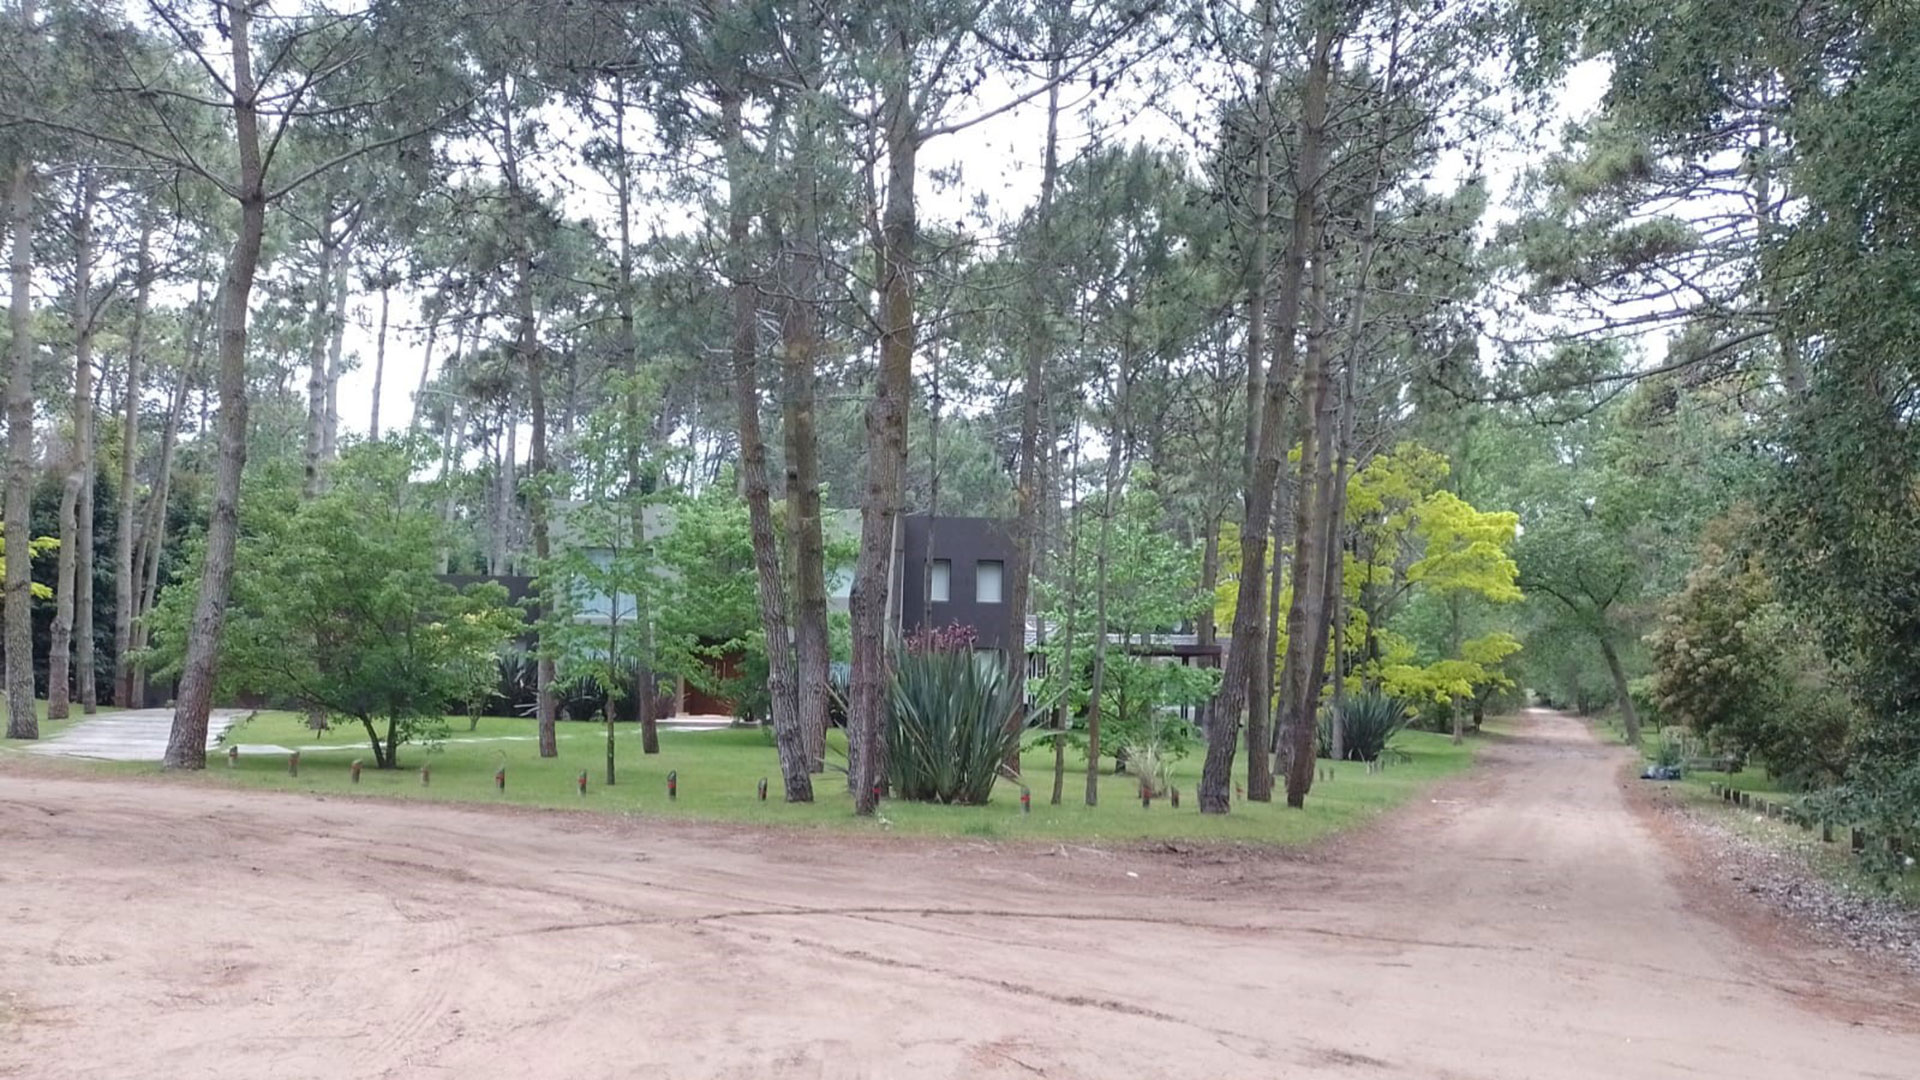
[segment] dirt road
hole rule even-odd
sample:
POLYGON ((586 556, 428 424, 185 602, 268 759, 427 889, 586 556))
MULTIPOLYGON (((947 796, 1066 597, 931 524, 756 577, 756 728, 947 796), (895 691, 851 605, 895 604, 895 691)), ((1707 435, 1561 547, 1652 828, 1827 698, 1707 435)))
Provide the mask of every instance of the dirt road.
POLYGON ((233 791, 195 782, 91 781, 0 771, 0 1076, 47 1078, 674 1077, 1215 1077, 1624 1078, 1912 1078, 1920 1068, 1920 998, 1817 947, 1705 914, 1719 900, 1686 879, 1686 860, 1644 826, 1619 789, 1620 758, 1567 718, 1537 712, 1469 778, 1340 851, 1306 858, 1230 852, 1175 854, 1020 849, 748 833, 569 815, 333 801, 233 791))

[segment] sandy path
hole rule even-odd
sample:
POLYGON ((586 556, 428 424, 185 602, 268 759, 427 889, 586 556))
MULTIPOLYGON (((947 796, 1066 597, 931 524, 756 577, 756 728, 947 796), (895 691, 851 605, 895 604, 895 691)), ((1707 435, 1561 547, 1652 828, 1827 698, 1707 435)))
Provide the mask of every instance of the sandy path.
POLYGON ((1568 719, 1540 712, 1477 773, 1343 852, 1302 859, 1230 852, 1156 855, 765 835, 569 815, 316 800, 177 782, 80 780, 0 771, 0 1076, 60 1078, 607 1077, 1115 1077, 1148 1076, 1495 1078, 1628 1077, 1914 1077, 1920 1060, 1920 1010, 1912 993, 1807 947, 1736 931, 1701 913, 1670 849, 1647 832, 1618 789, 1619 759, 1568 719))

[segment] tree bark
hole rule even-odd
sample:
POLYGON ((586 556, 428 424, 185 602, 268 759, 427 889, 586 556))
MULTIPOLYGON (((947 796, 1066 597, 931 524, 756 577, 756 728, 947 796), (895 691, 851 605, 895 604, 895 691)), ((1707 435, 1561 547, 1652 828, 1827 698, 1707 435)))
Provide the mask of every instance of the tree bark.
MULTIPOLYGON (((74 638, 75 683, 84 715, 96 713, 98 706, 95 603, 95 570, 96 416, 97 406, 93 366, 93 346, 99 314, 88 296, 83 317, 76 315, 79 322, 75 345, 75 431, 74 446, 79 484, 75 517, 74 638)), ((91 169, 82 181, 85 191, 80 227, 87 241, 89 277, 92 261, 92 217, 98 193, 91 169)))
POLYGON ((136 493, 139 439, 139 412, 144 372, 145 330, 149 313, 153 271, 150 245, 154 228, 151 213, 143 213, 141 238, 136 263, 136 295, 128 341, 122 416, 121 450, 115 554, 114 704, 122 708, 134 708, 134 667, 131 661, 137 584, 137 564, 135 560, 135 520, 138 504, 136 493))
MULTIPOLYGON (((1058 168, 1059 60, 1051 64, 1040 193, 1031 221, 1033 248, 1030 295, 1021 390, 1021 419, 1017 481, 1017 502, 1011 573, 1008 595, 1010 668, 1014 701, 1024 705, 1027 664, 1025 641, 1041 509, 1039 446, 1041 400, 1047 363, 1052 354, 1052 291, 1048 286, 1051 269, 1051 213, 1058 168)), ((1021 758, 1017 744, 1008 754, 1007 766, 1017 776, 1021 758)), ((1023 715, 1009 716, 1009 727, 1021 723, 1023 715)))
MULTIPOLYGON (((156 467, 154 487, 147 501, 133 559, 138 576, 131 650, 136 654, 147 647, 150 633, 139 617, 152 609, 157 594, 160 556, 165 540, 172 465, 180 426, 186 413, 194 374, 200 366, 211 314, 201 316, 195 328, 186 366, 180 371, 162 433, 160 453, 156 467)), ((132 669, 129 708, 144 707, 145 685, 144 665, 135 662, 132 669)), ((203 299, 196 291, 195 310, 200 308, 203 299)))
POLYGON ((321 446, 321 456, 324 464, 336 460, 339 424, 338 392, 343 370, 343 350, 349 293, 348 252, 344 244, 336 253, 337 264, 333 278, 334 295, 330 326, 321 446))
MULTIPOLYGON (((1271 367, 1265 378, 1253 471, 1247 478, 1241 542, 1241 572, 1227 670, 1212 715, 1199 794, 1201 813, 1226 813, 1230 807, 1228 795, 1241 717, 1255 683, 1254 669, 1271 645, 1265 639, 1264 606, 1269 520, 1284 448, 1278 439, 1284 397, 1292 380, 1297 354, 1296 338, 1308 250, 1318 231, 1317 199, 1322 178, 1328 94, 1331 80, 1332 31, 1323 25, 1317 32, 1304 89, 1300 147, 1295 166, 1292 228, 1274 295, 1273 324, 1277 332, 1271 367)), ((1249 364, 1259 364, 1264 357, 1249 346, 1249 364)), ((1265 748, 1250 746, 1250 752, 1261 753, 1265 748)))
MULTIPOLYGON (((4 620, 8 715, 7 738, 38 739, 31 626, 31 566, 30 561, 34 407, 32 380, 35 346, 32 334, 31 283, 33 238, 36 222, 34 194, 35 174, 31 161, 23 154, 12 172, 8 200, 12 244, 10 264, 11 290, 9 317, 11 348, 7 394, 8 444, 4 512, 6 560, 4 594, 0 615, 4 620)), ((22 25, 33 24, 32 2, 23 6, 22 25)))
POLYGON ((70 713, 74 634, 82 573, 90 573, 90 566, 83 569, 81 555, 91 548, 90 531, 83 531, 79 505, 86 491, 92 418, 92 345, 93 333, 92 292, 93 247, 91 218, 94 202, 94 183, 90 172, 84 170, 79 180, 79 197, 74 209, 74 275, 69 314, 74 354, 74 379, 71 403, 73 422, 72 444, 58 512, 60 544, 56 582, 55 612, 50 628, 47 718, 66 719, 70 713))
MULTIPOLYGON (((655 712, 655 679, 651 666, 653 639, 652 618, 647 592, 651 582, 651 550, 646 532, 644 498, 651 493, 651 478, 643 475, 640 416, 640 380, 643 368, 635 330, 634 266, 631 230, 631 174, 625 131, 626 99, 624 78, 614 77, 614 144, 618 158, 616 191, 619 220, 619 341, 622 365, 631 380, 623 400, 623 436, 628 498, 631 504, 630 541, 642 558, 643 575, 634 592, 636 649, 639 659, 634 671, 632 689, 637 721, 641 730, 643 755, 659 754, 658 727, 655 712)), ((612 776, 612 727, 609 719, 609 784, 612 776)))
POLYGON ((884 775, 885 690, 892 565, 907 453, 907 419, 916 331, 914 320, 914 277, 917 224, 913 190, 920 138, 913 109, 909 50, 904 31, 896 31, 886 50, 890 69, 884 107, 888 164, 887 192, 881 231, 882 336, 874 394, 866 413, 868 468, 862 507, 861 543, 851 595, 853 658, 848 726, 860 749, 855 758, 855 812, 872 814, 884 775))
POLYGON ((1101 715, 1107 648, 1107 602, 1112 519, 1117 485, 1120 484, 1123 430, 1121 417, 1124 410, 1117 407, 1115 419, 1108 437, 1108 458, 1105 470, 1099 538, 1097 542, 1095 575, 1096 581, 1092 668, 1087 709, 1087 763, 1085 783, 1085 804, 1090 807, 1098 805, 1098 785, 1101 715))
MULTIPOLYGON (((793 596, 798 718, 810 773, 825 772, 825 739, 830 720, 830 648, 825 565, 826 558, 820 486, 816 413, 817 365, 822 343, 818 305, 822 286, 821 219, 818 167, 818 115, 803 102, 795 117, 793 161, 794 188, 785 255, 787 271, 781 308, 783 427, 787 521, 793 554, 793 596)), ((817 40, 808 32, 800 40, 802 62, 809 70, 818 64, 817 40)))
POLYGON ((389 320, 390 286, 383 277, 380 292, 380 301, 373 380, 371 392, 371 412, 369 426, 369 439, 377 442, 380 438, 380 408, 389 320))
POLYGON ((1323 684, 1326 626, 1324 604, 1327 570, 1328 515, 1332 513, 1334 404, 1330 378, 1327 306, 1328 253, 1323 250, 1316 255, 1312 273, 1313 313, 1302 391, 1313 419, 1312 430, 1303 435, 1299 480, 1294 508, 1295 542, 1292 601, 1287 615, 1288 647, 1284 665, 1289 683, 1282 693, 1284 723, 1292 741, 1286 746, 1287 805, 1301 808, 1314 770, 1319 694, 1323 684))
POLYGON ((732 300, 731 358, 739 437, 741 476, 748 512, 755 565, 758 605, 769 665, 770 714, 788 802, 812 802, 813 795, 808 758, 799 719, 793 656, 778 543, 773 520, 765 441, 759 418, 760 399, 757 375, 759 289, 752 278, 747 247, 751 240, 752 197, 739 94, 731 89, 722 91, 721 110, 725 127, 729 204, 726 259, 732 300))
POLYGON ((310 499, 322 491, 322 466, 325 438, 328 348, 331 340, 331 313, 333 300, 332 277, 335 271, 336 258, 331 236, 332 222, 328 220, 322 224, 321 246, 314 286, 315 292, 309 329, 308 356, 307 417, 303 455, 304 495, 310 499))
POLYGON ((1602 653, 1614 685, 1616 696, 1620 704, 1627 743, 1636 746, 1641 744, 1640 721, 1630 693, 1623 667, 1611 639, 1603 629, 1597 635, 1602 653))
POLYGON ((203 769, 205 764, 207 730, 221 634, 230 590, 238 531, 238 500, 246 456, 248 408, 246 357, 248 305, 261 252, 265 223, 266 198, 250 52, 251 7, 245 4, 229 5, 232 97, 239 168, 237 185, 240 221, 221 294, 218 390, 220 399, 219 454, 199 593, 187 645, 182 679, 164 764, 168 768, 203 769))

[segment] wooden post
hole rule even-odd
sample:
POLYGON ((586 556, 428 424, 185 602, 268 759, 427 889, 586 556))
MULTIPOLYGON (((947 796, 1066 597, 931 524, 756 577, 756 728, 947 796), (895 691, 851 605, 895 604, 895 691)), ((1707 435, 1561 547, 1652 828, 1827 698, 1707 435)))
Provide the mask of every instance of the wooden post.
POLYGON ((1170 787, 1170 795, 1171 807, 1177 811, 1180 806, 1180 795, 1178 787, 1170 787))
POLYGON ((1830 822, 1822 822, 1821 827, 1821 839, 1823 843, 1830 843, 1834 842, 1834 837, 1833 828, 1830 822))
POLYGON ((422 786, 426 787, 430 785, 430 766, 423 764, 420 770, 420 781, 422 786))
POLYGON ((362 769, 362 761, 359 759, 354 759, 350 765, 350 783, 357 784, 360 782, 362 769))
POLYGON ((289 776, 294 777, 298 776, 299 759, 300 755, 298 750, 290 752, 289 759, 289 776))

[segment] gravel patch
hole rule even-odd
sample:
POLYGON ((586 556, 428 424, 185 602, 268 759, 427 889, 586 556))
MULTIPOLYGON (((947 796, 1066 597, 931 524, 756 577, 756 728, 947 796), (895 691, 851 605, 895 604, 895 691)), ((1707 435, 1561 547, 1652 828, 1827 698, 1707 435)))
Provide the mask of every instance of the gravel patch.
POLYGON ((1737 885, 1791 919, 1860 952, 1895 962, 1920 975, 1920 913, 1888 898, 1823 876, 1813 861, 1826 854, 1817 834, 1785 829, 1759 816, 1665 803, 1683 829, 1697 840, 1717 879, 1737 885))

